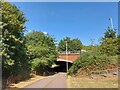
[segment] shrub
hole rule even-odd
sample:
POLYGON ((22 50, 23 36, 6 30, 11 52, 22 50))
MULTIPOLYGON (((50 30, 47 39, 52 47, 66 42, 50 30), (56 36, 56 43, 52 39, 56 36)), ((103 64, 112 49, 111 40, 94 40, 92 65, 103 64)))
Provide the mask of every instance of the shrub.
POLYGON ((114 65, 118 65, 118 55, 114 56, 109 56, 110 64, 114 65))
POLYGON ((113 38, 115 39, 109 38, 108 38, 104 40, 103 41, 100 47, 100 51, 104 54, 106 54, 110 56, 114 56, 119 54, 118 42, 118 38, 113 38))
POLYGON ((107 55, 103 54, 105 55, 101 55, 101 53, 100 52, 96 52, 92 51, 93 52, 87 52, 83 54, 75 61, 70 69, 69 68, 68 74, 71 75, 77 73, 77 72, 80 68, 84 68, 92 70, 98 70, 105 69, 108 63, 109 64, 110 63, 109 58, 108 59, 107 55))

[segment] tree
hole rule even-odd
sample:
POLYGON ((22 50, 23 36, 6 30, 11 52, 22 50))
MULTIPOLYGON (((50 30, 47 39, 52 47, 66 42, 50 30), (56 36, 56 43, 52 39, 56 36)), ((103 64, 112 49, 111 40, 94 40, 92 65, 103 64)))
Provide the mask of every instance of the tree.
POLYGON ((24 34, 23 33, 25 29, 25 26, 24 25, 27 20, 26 19, 23 13, 23 12, 20 11, 16 6, 11 4, 8 2, 2 2, 1 5, 2 10, 0 10, 0 12, 2 15, 2 21, 0 26, 2 34, 0 38, 1 42, 2 40, 2 46, 1 44, 2 50, 2 65, 3 77, 9 78, 7 77, 11 75, 12 75, 16 76, 20 74, 21 76, 25 77, 28 73, 30 69, 29 66, 30 66, 28 57, 27 48, 25 46, 24 34))
POLYGON ((58 50, 61 51, 65 51, 66 49, 66 42, 67 40, 67 45, 68 51, 72 51, 73 52, 77 51, 81 51, 82 47, 82 44, 80 40, 76 38, 71 40, 69 37, 64 38, 62 41, 61 39, 58 45, 58 50))
POLYGON ((108 28, 104 34, 104 37, 102 37, 106 39, 107 38, 112 38, 112 39, 116 38, 116 33, 112 28, 111 30, 109 26, 108 28))
POLYGON ((76 38, 76 39, 71 40, 71 51, 81 51, 82 47, 82 44, 80 40, 76 38))
POLYGON ((107 38, 106 40, 102 42, 101 47, 101 51, 103 54, 112 55, 113 56, 118 54, 118 39, 117 38, 111 39, 113 38, 107 38))
POLYGON ((104 34, 104 35, 101 41, 101 47, 100 45, 101 49, 101 52, 108 55, 117 55, 119 53, 118 48, 118 39, 116 35, 116 32, 108 27, 108 28, 104 34))
POLYGON ((61 51, 65 51, 66 49, 66 42, 67 40, 67 44, 68 48, 67 46, 69 52, 70 50, 71 46, 70 48, 71 40, 69 37, 64 38, 62 41, 61 39, 58 45, 58 50, 61 51))
POLYGON ((31 57, 32 63, 31 61, 32 66, 32 70, 36 71, 37 74, 42 74, 48 70, 55 61, 57 57, 57 53, 55 44, 54 40, 55 41, 50 35, 45 35, 45 34, 41 32, 33 31, 33 32, 28 34, 27 36, 26 34, 26 46, 28 46, 28 48, 31 53, 31 57))

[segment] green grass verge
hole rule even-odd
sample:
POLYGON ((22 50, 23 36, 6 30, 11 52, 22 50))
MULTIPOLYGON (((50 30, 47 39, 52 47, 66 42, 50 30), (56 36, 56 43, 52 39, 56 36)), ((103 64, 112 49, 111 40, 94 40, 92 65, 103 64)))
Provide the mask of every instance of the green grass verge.
POLYGON ((72 77, 68 77, 68 88, 118 88, 118 76, 111 76, 113 77, 99 78, 95 79, 91 79, 87 77, 80 78, 72 77))

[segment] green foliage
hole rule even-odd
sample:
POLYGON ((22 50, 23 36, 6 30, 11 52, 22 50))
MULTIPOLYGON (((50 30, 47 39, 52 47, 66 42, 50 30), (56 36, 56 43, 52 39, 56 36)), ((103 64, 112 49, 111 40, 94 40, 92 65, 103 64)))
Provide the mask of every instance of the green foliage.
MULTIPOLYGON (((57 57, 57 53, 55 44, 55 40, 49 35, 45 35, 44 33, 35 31, 31 33, 29 33, 26 37, 26 46, 28 46, 28 48, 31 54, 31 58, 32 62, 31 61, 32 67, 31 66, 32 70, 38 71, 36 72, 38 73, 42 71, 42 68, 49 69, 51 66, 55 61, 57 57)), ((45 73, 45 70, 44 71, 45 73)))
POLYGON ((118 57, 120 56, 117 55, 115 56, 109 56, 110 64, 114 65, 118 65, 119 64, 118 61, 118 57))
POLYGON ((67 73, 71 75, 77 73, 77 71, 81 68, 85 68, 85 67, 92 70, 98 70, 105 69, 107 64, 109 64, 109 60, 107 56, 105 55, 101 55, 101 53, 100 52, 96 52, 92 51, 94 52, 88 52, 84 53, 75 61, 70 69, 69 68, 69 73, 67 73))
POLYGON ((67 45, 68 51, 72 51, 73 52, 77 51, 81 51, 82 47, 82 42, 78 39, 76 38, 71 40, 69 37, 64 38, 62 41, 61 39, 58 45, 58 51, 65 51, 66 49, 66 42, 67 40, 67 45))
POLYGON ((82 42, 78 39, 73 39, 72 41, 71 39, 71 44, 70 51, 81 51, 82 47, 82 42))
POLYGON ((80 72, 84 71, 84 70, 88 72, 96 70, 99 70, 106 69, 108 65, 116 65, 114 66, 118 65, 118 56, 120 52, 119 45, 119 40, 120 42, 119 35, 117 38, 116 34, 117 33, 113 30, 109 28, 108 28, 104 34, 103 38, 101 40, 101 45, 99 46, 82 46, 84 47, 82 48, 87 50, 87 52, 82 54, 73 64, 71 68, 69 69, 69 73, 67 74, 73 75, 71 74, 76 74, 80 69, 80 72))
MULTIPOLYGON (((22 12, 14 5, 12 5, 8 2, 2 2, 1 4, 2 10, 0 10, 0 12, 2 15, 2 21, 0 25, 0 27, 2 31, 1 30, 0 32, 2 32, 2 37, 1 35, 0 39, 2 42, 1 46, 2 48, 2 64, 3 76, 4 76, 8 77, 10 74, 15 75, 17 75, 21 73, 27 73, 28 72, 30 68, 29 67, 29 62, 27 50, 25 46, 24 36, 23 33, 25 28, 24 23, 26 22, 26 18, 24 16, 23 12, 22 12)), ((28 74, 24 74, 26 75, 28 74)))
POLYGON ((113 38, 115 39, 110 38, 107 38, 107 39, 103 41, 100 47, 102 53, 105 54, 114 56, 118 54, 119 54, 118 45, 118 38, 113 38))
POLYGON ((119 54, 119 51, 118 48, 119 50, 118 45, 119 39, 117 38, 120 38, 116 36, 116 32, 113 30, 109 28, 108 28, 104 34, 104 35, 101 41, 101 45, 100 48, 102 53, 105 54, 114 56, 118 54, 119 54))
POLYGON ((112 39, 116 38, 116 33, 112 28, 111 30, 109 26, 108 28, 104 34, 104 38, 112 38, 112 39))
POLYGON ((82 49, 83 47, 83 50, 89 51, 94 50, 96 50, 100 47, 98 45, 94 46, 88 45, 90 46, 87 46, 83 45, 82 49))

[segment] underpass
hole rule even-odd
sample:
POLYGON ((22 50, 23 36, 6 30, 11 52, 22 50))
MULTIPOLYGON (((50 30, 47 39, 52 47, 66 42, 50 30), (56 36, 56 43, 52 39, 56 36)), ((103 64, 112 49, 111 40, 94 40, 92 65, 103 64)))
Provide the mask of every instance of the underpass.
POLYGON ((56 63, 56 66, 52 68, 53 71, 58 72, 67 72, 67 66, 69 71, 69 69, 72 65, 75 60, 80 56, 80 53, 68 53, 66 56, 66 53, 60 53, 58 56, 58 57, 55 63, 56 63))
POLYGON ((25 89, 31 88, 35 89, 33 88, 67 88, 67 72, 66 74, 67 70, 67 66, 68 64, 68 69, 72 66, 73 62, 79 57, 79 54, 68 54, 67 58, 66 59, 66 54, 60 54, 55 63, 57 64, 55 66, 51 68, 51 71, 55 73, 54 74, 49 76, 47 76, 47 77, 32 84, 25 87, 25 89))

